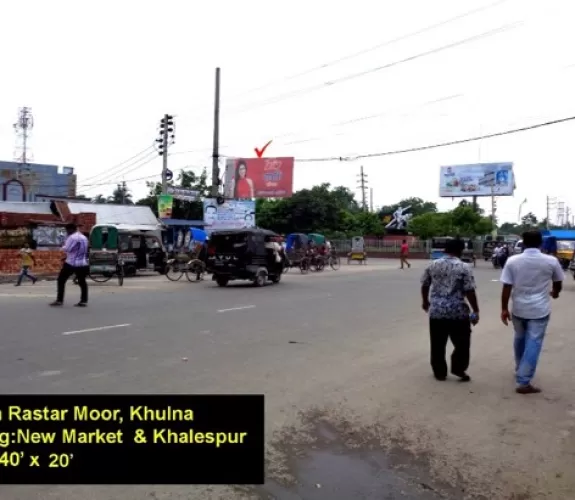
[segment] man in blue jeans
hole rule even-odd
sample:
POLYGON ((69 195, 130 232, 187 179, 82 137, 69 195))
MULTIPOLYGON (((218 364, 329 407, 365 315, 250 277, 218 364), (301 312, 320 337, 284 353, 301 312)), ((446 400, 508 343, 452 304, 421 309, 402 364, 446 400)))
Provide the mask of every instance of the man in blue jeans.
POLYGON ((543 241, 540 231, 528 231, 523 234, 524 253, 509 258, 502 272, 501 279, 503 286, 501 302, 502 309, 501 319, 506 326, 512 320, 515 333, 514 345, 516 369, 517 393, 524 394, 534 394, 542 391, 531 383, 535 373, 551 311, 551 298, 557 299, 562 289, 564 274, 558 259, 553 256, 544 254, 540 251, 543 241), (510 298, 513 302, 512 314, 508 308, 510 298))

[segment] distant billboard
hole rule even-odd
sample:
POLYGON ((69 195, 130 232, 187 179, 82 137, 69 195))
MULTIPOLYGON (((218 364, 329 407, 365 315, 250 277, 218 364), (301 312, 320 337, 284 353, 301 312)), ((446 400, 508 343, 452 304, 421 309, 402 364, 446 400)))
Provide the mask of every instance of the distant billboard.
POLYGON ((220 206, 215 199, 204 199, 203 204, 205 225, 204 230, 209 234, 213 231, 220 230, 224 230, 250 228, 255 227, 255 201, 246 200, 242 201, 236 200, 228 200, 220 206))
POLYGON ((226 198, 237 199, 270 198, 285 198, 293 195, 293 179, 294 157, 283 157, 281 158, 231 158, 227 160, 224 182, 225 187, 224 191, 226 198))
POLYGON ((515 187, 515 181, 512 162, 504 163, 487 163, 447 166, 440 167, 440 197, 462 197, 485 196, 513 196, 515 187))

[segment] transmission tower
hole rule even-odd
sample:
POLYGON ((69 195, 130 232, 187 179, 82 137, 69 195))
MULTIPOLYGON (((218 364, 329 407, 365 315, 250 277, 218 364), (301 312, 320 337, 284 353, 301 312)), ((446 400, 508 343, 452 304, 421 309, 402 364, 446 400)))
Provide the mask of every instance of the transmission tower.
POLYGON ((33 158, 29 143, 31 132, 34 126, 34 120, 30 107, 22 107, 19 111, 18 121, 13 126, 16 132, 17 138, 16 149, 14 155, 15 161, 25 168, 33 158))
POLYGON ((368 186, 367 173, 365 175, 363 165, 360 168, 360 173, 358 176, 359 180, 358 185, 361 192, 361 202, 362 210, 366 211, 368 210, 367 199, 367 192, 368 186))

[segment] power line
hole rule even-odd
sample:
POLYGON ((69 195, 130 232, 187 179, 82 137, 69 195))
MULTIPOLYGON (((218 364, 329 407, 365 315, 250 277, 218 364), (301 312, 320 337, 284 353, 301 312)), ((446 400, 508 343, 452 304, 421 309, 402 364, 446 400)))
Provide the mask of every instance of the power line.
POLYGON ((291 98, 300 96, 326 87, 330 87, 344 82, 398 66, 415 60, 423 58, 454 48, 486 38, 509 31, 523 25, 523 21, 515 23, 504 25, 488 31, 428 50, 376 67, 358 72, 349 74, 331 81, 284 93, 270 99, 255 102, 230 111, 239 113, 283 101, 291 98))
POLYGON ((110 172, 113 175, 112 171, 118 169, 122 167, 126 164, 131 162, 142 155, 147 156, 143 153, 147 153, 154 149, 154 145, 150 144, 148 147, 129 158, 93 176, 87 178, 86 180, 92 180, 102 176, 108 177, 110 174, 104 175, 110 172))
POLYGON ((511 129, 494 133, 476 136, 468 138, 422 146, 405 149, 382 152, 357 155, 346 157, 338 157, 296 158, 296 162, 316 162, 339 161, 352 161, 360 159, 388 156, 421 151, 456 145, 488 139, 513 134, 564 123, 575 120, 575 116, 571 116, 564 118, 558 119, 523 127, 511 129))
POLYGON ((239 98, 270 87, 271 86, 284 83, 310 74, 361 56, 383 48, 409 39, 437 29, 454 22, 476 14, 493 8, 507 2, 509 0, 500 0, 491 4, 474 9, 461 14, 412 32, 387 40, 376 45, 322 64, 315 67, 292 75, 285 78, 268 83, 233 96, 232 98, 239 98))

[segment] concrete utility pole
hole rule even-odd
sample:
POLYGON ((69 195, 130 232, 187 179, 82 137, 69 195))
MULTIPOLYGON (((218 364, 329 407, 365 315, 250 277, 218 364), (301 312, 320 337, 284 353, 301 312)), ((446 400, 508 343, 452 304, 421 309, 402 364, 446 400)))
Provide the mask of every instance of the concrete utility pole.
POLYGON ((211 193, 214 198, 218 197, 219 193, 220 178, 219 171, 219 125, 220 103, 220 78, 221 72, 220 68, 216 68, 215 79, 215 91, 214 114, 213 142, 212 165, 212 188, 211 193))
POLYGON ((549 229, 550 225, 550 216, 551 210, 556 201, 555 199, 547 195, 546 200, 546 229, 549 229))
POLYGON ((361 191, 362 203, 362 210, 367 211, 367 185, 368 183, 367 178, 368 176, 364 173, 364 169, 362 165, 360 168, 359 181, 359 187, 361 191))
POLYGON ((370 210, 373 214, 374 211, 373 198, 373 188, 370 188, 370 210))
POLYGON ((174 120, 173 116, 167 114, 161 119, 160 126, 159 136, 156 140, 159 155, 162 156, 162 194, 167 194, 168 180, 170 173, 168 169, 168 148, 175 143, 174 124, 174 120))

